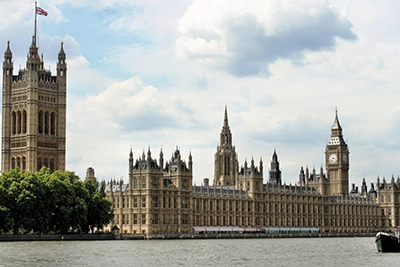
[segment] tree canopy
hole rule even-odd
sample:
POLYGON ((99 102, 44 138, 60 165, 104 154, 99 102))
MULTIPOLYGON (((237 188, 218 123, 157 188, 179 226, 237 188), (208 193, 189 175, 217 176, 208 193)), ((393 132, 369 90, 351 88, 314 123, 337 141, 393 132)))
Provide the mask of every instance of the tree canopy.
POLYGON ((114 216, 112 208, 112 203, 105 198, 104 187, 104 182, 100 184, 94 179, 88 179, 83 181, 73 172, 68 171, 64 172, 60 171, 52 172, 48 168, 44 167, 38 172, 29 172, 23 173, 17 168, 7 173, 3 173, 0 177, 0 233, 27 234, 27 233, 44 234, 65 234, 69 232, 80 233, 86 233, 101 229, 111 221, 114 216))

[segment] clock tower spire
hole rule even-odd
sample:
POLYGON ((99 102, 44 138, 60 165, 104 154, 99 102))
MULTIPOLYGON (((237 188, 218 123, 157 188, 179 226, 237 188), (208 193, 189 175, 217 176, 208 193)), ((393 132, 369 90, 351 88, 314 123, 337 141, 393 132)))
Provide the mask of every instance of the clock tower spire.
POLYGON ((325 153, 325 158, 327 174, 330 184, 330 195, 344 195, 348 194, 349 190, 349 152, 347 144, 344 140, 342 132, 342 128, 339 122, 337 109, 336 109, 334 122, 331 131, 331 136, 329 141, 326 146, 325 153))

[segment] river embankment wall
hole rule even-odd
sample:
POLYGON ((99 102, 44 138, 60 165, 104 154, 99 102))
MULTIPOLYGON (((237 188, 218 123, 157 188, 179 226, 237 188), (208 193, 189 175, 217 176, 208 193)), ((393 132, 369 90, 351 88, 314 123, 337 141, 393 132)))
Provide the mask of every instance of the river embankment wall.
POLYGON ((32 234, 34 235, 0 235, 0 242, 23 241, 80 241, 101 240, 115 240, 116 236, 112 234, 79 234, 57 235, 38 235, 32 234))
POLYGON ((173 239, 232 239, 255 238, 311 238, 348 237, 371 237, 376 235, 376 233, 327 233, 293 234, 281 234, 251 233, 221 233, 219 234, 206 234, 162 235, 132 234, 120 234, 116 235, 112 234, 89 234, 49 235, 0 235, 0 242, 30 241, 80 241, 103 240, 150 240, 173 239))

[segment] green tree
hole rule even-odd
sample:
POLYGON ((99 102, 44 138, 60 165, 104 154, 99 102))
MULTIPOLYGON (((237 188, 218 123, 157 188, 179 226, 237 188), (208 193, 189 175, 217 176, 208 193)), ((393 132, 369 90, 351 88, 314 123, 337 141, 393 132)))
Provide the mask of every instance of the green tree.
POLYGON ((48 196, 48 188, 43 177, 39 177, 41 173, 35 173, 29 172, 24 174, 24 179, 20 183, 19 194, 16 200, 16 206, 18 204, 19 210, 22 214, 21 219, 21 227, 24 232, 42 233, 46 233, 49 231, 49 227, 52 217, 52 213, 47 196, 48 196))
POLYGON ((89 194, 88 205, 88 218, 87 223, 85 226, 85 231, 88 232, 89 230, 93 233, 95 229, 100 230, 106 225, 113 219, 114 215, 112 207, 112 203, 105 198, 105 183, 104 181, 99 185, 97 181, 92 179, 89 179, 84 182, 85 186, 88 190, 89 194))
POLYGON ((66 172, 57 171, 52 173, 48 168, 44 167, 38 172, 31 172, 23 173, 17 168, 7 173, 3 173, 0 177, 0 233, 11 232, 15 234, 24 233, 59 233, 64 234, 70 232, 88 232, 89 230, 100 229, 111 221, 113 217, 112 204, 105 199, 105 184, 100 185, 94 180, 89 180, 82 182, 78 176, 73 172, 66 171, 66 172))
POLYGON ((0 182, 0 233, 6 233, 12 229, 12 221, 9 210, 6 205, 7 201, 7 191, 0 182))

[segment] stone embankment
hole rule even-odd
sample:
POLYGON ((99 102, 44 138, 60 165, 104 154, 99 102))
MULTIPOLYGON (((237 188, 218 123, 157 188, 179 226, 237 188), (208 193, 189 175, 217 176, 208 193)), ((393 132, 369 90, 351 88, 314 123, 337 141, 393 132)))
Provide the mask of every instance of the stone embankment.
POLYGON ((111 240, 149 240, 158 239, 156 240, 165 239, 232 239, 255 238, 318 238, 341 237, 368 237, 375 236, 377 233, 324 233, 302 234, 276 234, 254 233, 245 233, 241 234, 235 233, 222 233, 218 234, 191 234, 159 235, 135 234, 122 234, 118 235, 110 234, 86 234, 78 235, 80 234, 64 235, 0 235, 0 242, 23 241, 76 241, 111 240))
POLYGON ((324 233, 302 234, 277 234, 255 233, 245 233, 241 234, 235 233, 223 233, 221 234, 202 234, 164 235, 157 235, 135 234, 125 234, 117 235, 115 239, 126 240, 135 240, 168 239, 231 239, 254 238, 318 238, 341 237, 368 237, 375 236, 377 233, 324 233))
POLYGON ((105 240, 114 240, 117 238, 112 234, 74 234, 68 235, 70 234, 66 235, 0 235, 0 242, 21 241, 74 241, 105 240))

